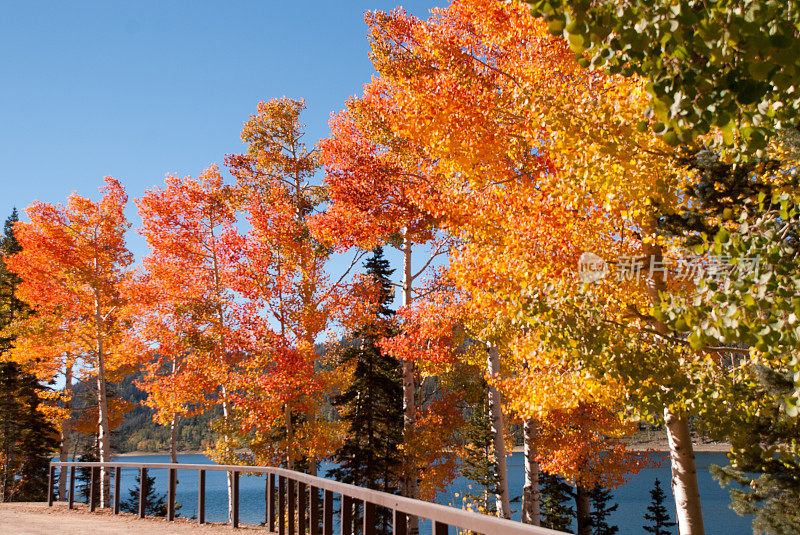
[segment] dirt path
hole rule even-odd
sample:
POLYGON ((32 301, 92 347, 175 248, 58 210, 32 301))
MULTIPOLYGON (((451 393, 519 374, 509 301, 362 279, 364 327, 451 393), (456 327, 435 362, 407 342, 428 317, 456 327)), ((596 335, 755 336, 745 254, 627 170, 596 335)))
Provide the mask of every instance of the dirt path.
POLYGON ((46 503, 0 503, 0 532, 4 535, 102 535, 110 534, 131 535, 150 535, 197 534, 213 535, 222 534, 229 535, 243 531, 270 535, 265 528, 258 526, 240 525, 239 530, 233 530, 228 524, 211 524, 199 525, 194 521, 187 519, 177 519, 173 523, 159 518, 139 519, 136 515, 124 513, 114 516, 109 510, 97 511, 91 514, 85 504, 76 504, 77 509, 69 510, 65 503, 57 503, 50 509, 46 503))

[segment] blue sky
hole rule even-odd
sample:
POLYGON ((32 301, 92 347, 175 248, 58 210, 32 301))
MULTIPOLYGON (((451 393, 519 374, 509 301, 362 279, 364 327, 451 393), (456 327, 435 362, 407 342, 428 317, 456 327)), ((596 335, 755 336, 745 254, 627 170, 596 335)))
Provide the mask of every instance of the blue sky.
MULTIPOLYGON (((62 203, 72 191, 94 198, 105 174, 121 179, 132 199, 162 181, 167 172, 196 175, 211 163, 223 164, 225 154, 242 151, 238 132, 259 101, 282 96, 306 99, 308 108, 304 116, 310 144, 327 135, 329 114, 342 108, 347 96, 358 93, 374 72, 368 57, 364 10, 392 10, 399 1, 365 0, 338 2, 233 1, 41 2, 30 0, 4 3, 0 26, 0 216, 4 220, 14 206, 22 210, 34 200, 62 203)), ((444 0, 416 0, 401 3, 410 12, 425 18, 431 7, 447 5, 444 0)), ((138 256, 145 252, 143 240, 131 234, 130 246, 138 256)), ((128 213, 135 228, 139 222, 131 202, 128 213)))

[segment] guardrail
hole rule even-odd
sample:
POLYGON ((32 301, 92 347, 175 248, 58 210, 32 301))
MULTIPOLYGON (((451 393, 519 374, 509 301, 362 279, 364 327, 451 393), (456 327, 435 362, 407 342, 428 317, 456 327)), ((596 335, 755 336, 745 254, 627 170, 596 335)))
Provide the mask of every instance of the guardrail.
POLYGON ((376 507, 384 507, 392 512, 392 534, 406 535, 409 517, 431 520, 432 524, 432 535, 447 535, 450 526, 488 535, 564 535, 561 532, 446 506, 364 488, 281 468, 255 466, 112 462, 51 462, 49 470, 48 505, 53 505, 56 468, 69 469, 69 509, 74 507, 76 467, 92 468, 89 501, 91 511, 95 510, 94 483, 101 466, 114 471, 113 514, 119 514, 121 468, 136 468, 140 471, 139 516, 145 518, 145 493, 141 491, 149 469, 163 469, 169 472, 169 486, 167 500, 167 520, 175 519, 175 492, 178 470, 195 470, 199 471, 197 521, 201 524, 205 523, 205 476, 208 471, 230 472, 233 476, 231 525, 235 528, 239 525, 239 474, 264 474, 266 478, 267 529, 280 535, 333 535, 334 523, 334 494, 340 495, 339 520, 341 535, 376 535, 376 507), (357 531, 352 509, 358 505, 362 519, 362 529, 357 531))

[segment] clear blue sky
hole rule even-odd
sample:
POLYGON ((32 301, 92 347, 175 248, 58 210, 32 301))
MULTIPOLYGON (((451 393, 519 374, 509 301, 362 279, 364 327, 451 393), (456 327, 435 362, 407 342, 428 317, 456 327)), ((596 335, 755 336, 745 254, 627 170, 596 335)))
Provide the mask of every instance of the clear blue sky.
MULTIPOLYGON (((238 132, 259 101, 282 96, 307 99, 308 143, 327 135, 329 114, 342 108, 347 96, 359 93, 374 71, 369 61, 364 10, 392 10, 400 1, 377 0, 288 2, 284 1, 144 1, 44 2, 26 0, 4 3, 0 26, 0 216, 4 221, 14 205, 21 210, 35 200, 63 202, 71 191, 95 198, 104 175, 120 178, 132 200, 173 172, 195 176, 212 162, 223 164, 225 154, 242 151, 238 132)), ((408 11, 425 18, 431 7, 446 5, 446 0, 415 0, 402 3, 408 11)), ((144 253, 143 241, 132 234, 128 242, 137 255, 144 253)), ((140 223, 132 205, 127 212, 135 228, 140 223)))

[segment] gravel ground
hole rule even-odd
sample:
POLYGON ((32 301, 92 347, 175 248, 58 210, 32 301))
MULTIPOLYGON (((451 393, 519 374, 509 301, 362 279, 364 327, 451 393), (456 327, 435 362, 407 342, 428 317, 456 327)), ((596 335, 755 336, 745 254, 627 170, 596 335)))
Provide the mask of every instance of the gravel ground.
POLYGON ((194 520, 178 518, 172 523, 160 518, 139 519, 136 515, 124 513, 116 516, 109 510, 98 510, 91 514, 85 504, 75 504, 78 509, 68 510, 66 503, 57 503, 51 508, 45 503, 0 503, 0 534, 5 535, 101 535, 109 534, 132 535, 147 535, 198 534, 213 535, 222 534, 231 535, 238 532, 258 532, 266 535, 270 532, 259 526, 241 525, 237 531, 226 524, 212 524, 198 525, 194 520))

